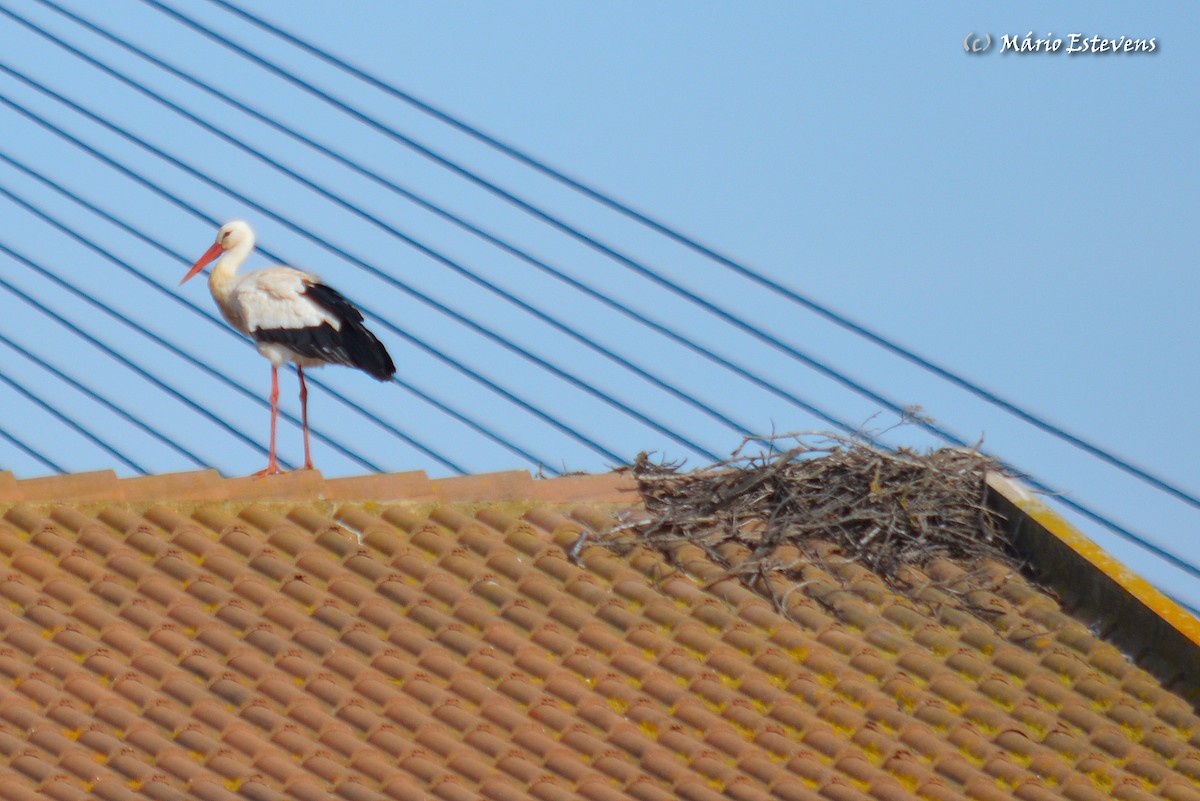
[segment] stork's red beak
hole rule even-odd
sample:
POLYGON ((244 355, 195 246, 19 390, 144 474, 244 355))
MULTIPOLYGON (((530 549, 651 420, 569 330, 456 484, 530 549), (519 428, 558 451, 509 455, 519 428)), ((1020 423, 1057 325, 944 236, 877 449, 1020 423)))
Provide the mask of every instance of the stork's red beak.
POLYGON ((221 242, 215 242, 192 267, 181 281, 181 285, 195 276, 202 271, 204 267, 224 253, 224 249, 221 242))

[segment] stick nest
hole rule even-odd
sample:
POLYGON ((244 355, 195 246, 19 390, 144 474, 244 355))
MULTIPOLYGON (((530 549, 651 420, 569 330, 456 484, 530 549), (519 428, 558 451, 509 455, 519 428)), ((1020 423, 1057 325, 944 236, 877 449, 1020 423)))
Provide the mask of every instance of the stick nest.
POLYGON ((742 456, 746 442, 730 459, 684 473, 677 464, 654 463, 645 452, 627 469, 635 479, 646 509, 643 517, 616 525, 597 539, 617 551, 644 544, 669 556, 684 541, 704 549, 712 560, 744 580, 781 570, 775 555, 784 546, 792 546, 818 564, 834 553, 866 567, 898 589, 897 572, 908 566, 922 568, 934 559, 947 558, 970 565, 987 558, 1014 563, 997 518, 985 505, 985 473, 1000 469, 994 461, 970 449, 943 449, 921 454, 904 449, 890 453, 831 433, 787 435, 770 439, 773 449, 756 456, 742 456))

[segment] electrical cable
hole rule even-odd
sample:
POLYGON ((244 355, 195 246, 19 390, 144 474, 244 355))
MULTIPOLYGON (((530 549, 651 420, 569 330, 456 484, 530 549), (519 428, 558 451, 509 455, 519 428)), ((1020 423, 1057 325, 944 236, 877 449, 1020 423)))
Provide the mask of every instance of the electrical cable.
POLYGON ((0 342, 85 396, 103 406, 126 422, 136 427, 190 461, 195 466, 200 468, 207 467, 204 461, 189 449, 183 447, 124 408, 118 405, 94 388, 86 386, 62 370, 41 357, 24 345, 12 339, 0 331, 0 342))
POLYGON ((34 392, 8 376, 6 372, 0 372, 0 380, 23 397, 54 418, 140 475, 145 475, 149 472, 140 464, 122 451, 34 392))
MULTIPOLYGON (((49 0, 37 1, 96 35, 266 125, 278 132, 313 149, 376 184, 407 199, 425 210, 515 257, 554 278, 682 345, 717 364, 850 433, 856 428, 830 416, 756 375, 700 346, 659 323, 653 322, 627 307, 533 256, 525 251, 436 204, 415 192, 381 176, 341 153, 314 140, 256 109, 218 90, 185 71, 165 62, 141 48, 49 0)), ((668 385, 635 364, 630 370, 744 436, 751 434, 753 427, 737 421, 688 394, 668 385)))
MULTIPOLYGON (((164 382, 156 376, 51 309, 0 276, 0 285, 23 301, 42 312, 121 363, 126 367, 190 408, 208 419, 263 455, 268 455, 267 449, 250 437, 184 394, 164 382)), ((127 326, 153 340, 155 336, 130 319, 110 310, 105 306, 63 280, 41 265, 17 252, 0 241, 0 252, 6 255, 67 290, 76 297, 86 302, 127 326)), ((187 355, 180 352, 183 357, 191 360, 187 355)))
MULTIPOLYGON (((113 257, 93 241, 76 233, 64 223, 36 206, 0 187, 0 193, 71 238, 109 261, 127 273, 189 311, 237 339, 243 341, 233 330, 179 295, 163 287, 129 263, 113 257)), ((309 377, 309 383, 322 387, 349 407, 416 449, 460 474, 465 472, 461 467, 438 452, 373 416, 367 414, 354 402, 309 377)), ((310 426, 310 430, 319 440, 368 469, 380 472, 382 468, 318 428, 310 426)), ((232 381, 205 362, 208 374, 217 376, 259 405, 269 409, 269 403, 243 385, 232 381)), ((58 185, 0 152, 0 159, 35 177, 42 178, 45 183, 57 188, 58 185)), ((143 235, 143 241, 147 241, 182 263, 189 264, 188 259, 143 235)), ((280 415, 289 422, 300 423, 294 416, 281 410, 280 415)), ((157 335, 153 335, 155 340, 175 351, 174 347, 157 335)))
MULTIPOLYGON (((234 381, 212 365, 182 350, 159 335, 134 322, 125 315, 103 306, 102 310, 132 326, 143 335, 200 368, 209 375, 221 381, 262 407, 270 409, 269 403, 244 385, 234 381)), ((114 257, 94 242, 76 233, 64 223, 1 186, 0 195, 52 226, 133 276, 141 275, 132 265, 114 257)), ((310 431, 321 441, 368 469, 379 470, 378 466, 327 435, 321 429, 310 427, 310 431)), ((45 275, 63 287, 81 295, 73 286, 51 271, 45 271, 45 275)), ((299 424, 299 419, 281 409, 280 416, 292 423, 299 424)), ((143 276, 148 284, 156 286, 148 277, 143 276)), ((97 305, 90 297, 84 296, 92 305, 97 305)), ((1 153, 0 160, 8 160, 1 153)))
MULTIPOLYGON (((860 395, 890 410, 906 420, 910 417, 902 405, 888 400, 858 381, 738 317, 680 285, 510 193, 504 189, 442 156, 438 153, 346 104, 230 41, 179 12, 155 0, 141 0, 146 4, 160 10, 235 53, 323 100, 363 123, 383 133, 423 156, 475 184, 669 291, 701 308, 735 328, 757 339, 860 395)), ((966 441, 925 418, 911 417, 914 423, 946 441, 967 448, 966 441)))
POLYGON ((0 438, 2 438, 33 459, 49 468, 53 473, 62 474, 67 472, 65 468, 9 431, 4 426, 0 424, 0 438))
MULTIPOLYGON (((1029 424, 1200 510, 1200 497, 1141 466, 1021 407, 991 390, 889 339, 865 326, 729 257, 601 192, 592 188, 497 138, 339 59, 325 51, 225 0, 208 1, 287 41, 292 45, 390 95, 572 189, 678 243, 753 282, 945 380, 1029 424)), ((204 27, 174 10, 167 10, 169 14, 196 28, 204 27)), ((166 7, 154 0, 142 0, 163 11, 166 7)), ((209 38, 221 39, 210 31, 209 38)))
MULTIPOLYGON (((1154 487, 1199 509, 1200 498, 1156 475, 1025 410, 961 376, 934 363, 818 303, 771 280, 628 207, 605 196, 510 147, 372 77, 223 0, 209 1, 283 38, 320 59, 350 73, 488 144, 591 197, 750 279, 923 368, 961 388, 1154 487)), ((308 83, 288 75, 269 62, 242 49, 247 58, 394 139, 568 234, 569 227, 422 145, 336 99, 308 83)), ((653 276, 628 258, 578 231, 573 235, 604 254, 671 290, 673 283, 653 276)), ((219 35, 156 0, 143 0, 215 41, 233 49, 237 47, 219 35)), ((734 316, 685 289, 680 295, 742 329, 734 316)), ((1106 526, 1157 553, 1162 550, 1105 517, 1106 526)), ((744 329, 761 340, 805 361, 791 346, 764 333, 765 337, 744 329)), ((954 435, 948 440, 963 447, 967 444, 954 435)), ((815 364, 809 366, 839 381, 815 364)), ((1080 511, 1094 519, 1096 512, 1080 511)), ((866 396, 878 403, 882 398, 866 396)), ((862 394, 854 385, 845 385, 862 394)))
MULTIPOLYGON (((351 262, 369 271, 374 268, 332 244, 305 231, 290 221, 252 201, 234 193, 196 170, 30 78, 7 64, 0 62, 0 71, 64 105, 216 189, 239 200, 351 262)), ((614 452, 553 416, 498 385, 478 372, 437 350, 423 340, 411 334, 360 303, 362 309, 394 333, 476 381, 607 459, 614 464, 622 464, 626 461, 614 452)), ((5 96, 0 95, 0 102, 45 128, 53 131, 110 164, 117 165, 115 161, 83 143, 5 96)), ((134 179, 185 209, 186 205, 139 175, 134 179)), ((465 322, 468 327, 473 325, 493 337, 498 336, 472 322, 465 322)), ((120 170, 132 177, 137 174, 121 165, 120 170)), ((260 247, 261 252, 271 258, 277 258, 269 251, 260 247)), ((448 315, 453 316, 455 312, 443 306, 448 315)), ((430 303, 441 305, 426 296, 430 303)))
MULTIPOLYGON (((237 46, 191 19, 155 0, 142 1, 161 10, 211 39, 239 52, 243 56, 325 101, 333 104, 344 112, 375 129, 386 133, 417 152, 460 175, 579 240, 609 257, 780 351, 792 356, 819 372, 903 417, 907 416, 904 408, 824 364, 800 352, 788 344, 742 321, 715 304, 660 276, 622 254, 558 220, 385 125, 354 109, 304 81, 289 75, 265 60, 237 46)), ((1107 454, 1106 461, 1200 508, 1200 500, 1120 459, 1098 449, 1094 455, 1107 454)), ((970 447, 964 439, 921 418, 913 418, 918 424, 947 441, 962 447, 970 447)), ((1161 550, 1118 524, 1103 518, 1115 533, 1130 535, 1151 550, 1161 550)), ((223 0, 209 0, 231 10, 236 10, 223 0)), ((1037 481, 1041 490, 1053 493, 1052 489, 1037 481)), ((1088 510, 1087 514, 1095 519, 1098 514, 1088 510)), ((1083 441, 1077 440, 1071 443, 1079 447, 1083 441)), ((879 345, 886 341, 881 336, 879 345)))
MULTIPOLYGON (((0 6, 0 12, 97 69, 292 179, 340 207, 399 239, 422 254, 522 310, 650 382, 666 388, 666 384, 605 347, 591 340, 556 318, 528 304, 442 253, 408 235, 357 205, 334 193, 134 80, 115 70, 49 32, 0 6)), ((453 310, 387 273, 363 262, 369 272, 394 287, 444 313, 516 354, 683 446, 714 461, 720 458, 716 453, 654 418, 594 386, 584 379, 534 354, 529 350, 477 323, 467 316, 453 310)), ((238 192, 222 187, 226 192, 253 206, 315 242, 322 243, 323 239, 271 212, 238 192)), ((744 435, 748 433, 734 428, 735 432, 744 435)), ((676 390, 677 396, 687 397, 676 390)))
MULTIPOLYGON (((71 108, 126 139, 140 146, 220 191, 230 194, 345 258, 369 270, 374 268, 333 245, 304 231, 298 226, 245 197, 231 191, 201 173, 108 121, 8 66, 0 62, 0 68, 27 85, 71 108)), ((904 418, 909 418, 908 409, 834 370, 830 367, 801 354, 796 354, 820 372, 847 386, 904 418)), ((969 447, 966 440, 923 418, 910 418, 920 426, 938 435, 944 440, 961 447, 969 447)), ((615 461, 621 460, 610 452, 607 456, 615 461)), ((713 307, 718 314, 724 314, 723 310, 713 307)), ((153 5, 158 5, 152 0, 143 0, 153 5)))
MULTIPOLYGON (((319 152, 357 174, 395 193, 437 216, 553 276, 571 283, 575 281, 547 265, 542 265, 531 255, 472 224, 415 193, 377 174, 349 158, 220 91, 125 40, 49 0, 37 0, 83 28, 195 88, 201 90, 278 132, 319 152)), ((622 356, 608 349, 555 318, 457 264, 445 264, 451 269, 567 335, 677 399, 692 406, 742 436, 750 435, 752 428, 745 423, 733 421, 731 417, 672 385, 622 356)), ((366 218, 423 252, 428 249, 373 216, 366 218)), ((352 211, 358 214, 362 210, 356 205, 352 211)))
POLYGON ((1057 438, 1196 508, 1200 508, 1200 497, 1122 456, 1116 454, 1026 409, 956 372, 942 366, 823 304, 700 242, 696 239, 570 176, 539 159, 427 102, 338 58, 293 34, 225 0, 208 0, 213 4, 288 42, 318 59, 390 95, 598 203, 703 256, 749 280, 892 353, 1057 438))
MULTIPOLYGON (((194 216, 217 228, 219 222, 155 184, 12 100, 0 94, 0 102, 41 127, 66 141, 194 216)), ((422 340, 383 320, 384 325, 404 339, 478 381, 522 408, 553 423, 549 415, 491 382, 465 365, 439 352, 422 340)), ((476 423, 471 426, 499 444, 526 458, 542 469, 551 470, 550 462, 532 456, 524 449, 515 445, 499 434, 476 423)), ((423 392, 420 397, 455 419, 462 419, 462 415, 423 392)), ((351 405, 361 414, 365 414, 361 409, 332 389, 309 377, 310 383, 324 387, 325 391, 351 405)), ((259 403, 265 403, 261 397, 247 389, 234 384, 234 388, 238 389, 259 403)), ((299 420, 281 410, 281 417, 299 425, 299 420)), ((387 428, 392 428, 376 417, 366 415, 367 419, 387 428)), ((377 468, 352 456, 369 469, 377 468)), ((270 251, 262 250, 268 257, 277 258, 270 251)), ((105 217, 103 212, 88 204, 90 208, 105 217)), ((183 258, 172 251, 165 251, 177 258, 183 258)), ((217 376, 228 383, 229 379, 218 373, 217 376)), ((123 226, 108 214, 107 219, 123 226)), ((326 442, 334 444, 332 440, 322 435, 326 442)), ((125 226, 126 230, 138 235, 136 231, 125 226)), ((0 63, 0 72, 6 68, 0 63)), ((315 434, 319 430, 309 427, 315 434)), ((619 462, 619 458, 612 456, 613 460, 619 462)), ((395 434, 403 438, 408 435, 395 434)))

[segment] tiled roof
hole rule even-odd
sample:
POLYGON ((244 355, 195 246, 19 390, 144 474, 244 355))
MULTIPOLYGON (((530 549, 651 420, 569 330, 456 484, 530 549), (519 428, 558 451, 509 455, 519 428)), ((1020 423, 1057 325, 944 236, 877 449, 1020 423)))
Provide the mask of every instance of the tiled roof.
POLYGON ((0 614, 0 799, 348 799, 494 799, 888 801, 916 799, 1200 801, 1200 722, 1191 705, 1060 608, 1056 599, 998 563, 977 566, 993 578, 994 590, 971 592, 972 615, 953 594, 962 567, 935 561, 920 601, 898 596, 882 579, 851 563, 807 567, 783 610, 722 574, 698 549, 682 544, 669 563, 656 553, 586 548, 579 566, 563 554, 586 527, 602 528, 635 499, 618 475, 536 481, 518 472, 434 482, 418 474, 330 480, 305 472, 263 481, 200 474, 119 480, 107 473, 19 482, 0 476, 0 549, 5 559, 0 614))

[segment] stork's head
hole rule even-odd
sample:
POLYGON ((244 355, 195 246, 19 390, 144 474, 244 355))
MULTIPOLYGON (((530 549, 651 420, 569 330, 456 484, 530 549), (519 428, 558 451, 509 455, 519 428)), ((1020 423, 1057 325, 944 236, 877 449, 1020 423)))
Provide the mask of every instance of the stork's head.
POLYGON ((201 272, 203 268, 227 251, 237 248, 248 250, 253 248, 255 241, 254 232, 248 223, 240 220, 236 220, 224 224, 218 231, 215 242, 191 268, 182 280, 181 285, 201 272))

